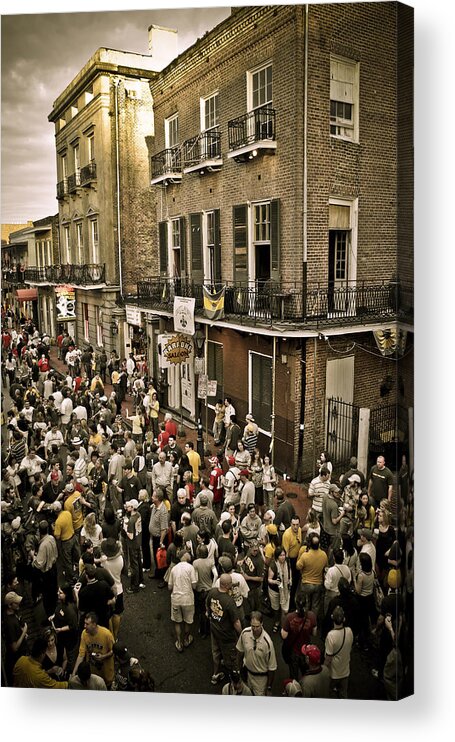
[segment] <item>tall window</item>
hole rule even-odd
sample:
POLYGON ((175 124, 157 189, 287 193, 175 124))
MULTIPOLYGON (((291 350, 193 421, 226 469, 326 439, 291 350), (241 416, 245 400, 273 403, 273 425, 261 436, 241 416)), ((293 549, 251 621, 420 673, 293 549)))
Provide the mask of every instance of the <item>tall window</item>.
POLYGON ((174 114, 174 115, 166 119, 165 120, 165 148, 167 149, 172 148, 178 145, 179 141, 179 127, 178 114, 174 114))
POLYGON ((73 147, 73 157, 74 173, 78 173, 80 169, 80 153, 79 144, 75 144, 73 147))
POLYGON ((76 222, 76 230, 77 252, 77 257, 78 263, 82 265, 84 261, 84 256, 83 233, 83 226, 82 222, 76 222))
POLYGON ((359 74, 359 64, 353 61, 334 56, 330 57, 330 132, 331 136, 358 142, 359 74))
POLYGON ((68 171, 67 160, 67 156, 65 152, 64 154, 62 154, 60 158, 61 170, 61 176, 63 182, 67 179, 68 171))
POLYGON ((63 256, 66 263, 71 263, 71 250, 70 229, 70 225, 66 223, 63 227, 63 256))
POLYGON ((182 268, 181 261, 181 243, 182 239, 181 230, 181 224, 180 219, 173 219, 171 222, 171 276, 178 279, 181 275, 182 268))
POLYGON ((97 342, 97 346, 103 346, 103 318, 102 309, 98 306, 96 306, 96 320, 97 342))
POLYGON ((201 131, 207 131, 219 125, 219 97, 218 93, 214 93, 214 94, 206 98, 201 99, 201 131))
POLYGON ((260 429, 267 434, 270 434, 271 430, 272 398, 272 357, 251 351, 249 353, 249 407, 260 429))
POLYGON ((83 317, 83 324, 84 340, 88 343, 90 339, 89 332, 89 317, 88 304, 86 303, 82 303, 83 317))
POLYGON ((254 110, 268 105, 272 105, 272 65, 270 63, 248 73, 248 96, 249 110, 254 110))
POLYGON ((90 235, 91 261, 94 265, 99 263, 99 242, 98 223, 98 219, 90 219, 90 235))
MULTIPOLYGON (((223 344, 208 340, 207 357, 207 373, 209 380, 217 380, 217 388, 216 399, 220 398, 224 400, 224 381, 223 358, 223 344)), ((214 406, 215 399, 209 398, 210 402, 209 406, 214 406)))
POLYGON ((90 163, 94 161, 95 159, 95 141, 94 132, 90 132, 87 136, 87 150, 88 162, 90 163))
POLYGON ((351 290, 356 279, 357 265, 357 232, 356 228, 357 198, 352 202, 339 199, 331 199, 329 204, 328 287, 328 310, 350 314, 355 313, 355 293, 351 290))

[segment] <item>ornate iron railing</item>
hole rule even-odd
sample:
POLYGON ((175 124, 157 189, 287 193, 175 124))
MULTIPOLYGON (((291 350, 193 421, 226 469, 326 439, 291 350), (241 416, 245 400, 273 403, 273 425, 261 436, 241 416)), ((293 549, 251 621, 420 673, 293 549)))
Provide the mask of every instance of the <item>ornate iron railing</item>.
POLYGON ((162 176, 169 175, 173 173, 181 173, 182 168, 181 163, 181 150, 179 146, 166 149, 158 153, 151 158, 152 172, 152 179, 162 176))
POLYGON ((183 147, 183 161, 184 167, 192 167, 210 160, 221 159, 221 132, 215 129, 203 132, 192 138, 184 142, 183 147))
POLYGON ((266 140, 275 140, 276 136, 276 113, 274 109, 267 107, 263 107, 250 112, 228 122, 228 146, 231 151, 238 149, 247 145, 266 140))
POLYGON ((65 178, 63 180, 57 183, 57 199, 59 199, 64 198, 67 194, 68 196, 68 180, 69 179, 65 178))
POLYGON ((97 179, 96 163, 93 161, 81 168, 80 175, 80 184, 83 186, 97 179))
POLYGON ((68 192, 70 193, 74 193, 81 184, 80 173, 80 172, 79 168, 76 172, 68 176, 68 192))
POLYGON ((81 265, 71 264, 64 264, 60 265, 46 266, 28 268, 25 271, 25 281, 31 283, 65 284, 65 283, 84 286, 85 285, 93 285, 105 283, 105 264, 85 264, 81 265))
MULTIPOLYGON (((412 299, 412 287, 406 287, 396 282, 385 282, 378 283, 360 282, 339 287, 320 284, 304 287, 302 282, 251 281, 246 283, 234 284, 229 282, 212 286, 211 290, 219 290, 222 285, 226 286, 224 307, 225 317, 242 324, 275 324, 320 326, 362 324, 386 319, 412 321, 413 312, 412 299), (402 297, 407 299, 403 304, 402 297)), ((137 283, 137 299, 139 304, 150 308, 172 312, 174 296, 179 296, 195 298, 195 313, 204 316, 202 284, 186 278, 153 277, 137 283)))

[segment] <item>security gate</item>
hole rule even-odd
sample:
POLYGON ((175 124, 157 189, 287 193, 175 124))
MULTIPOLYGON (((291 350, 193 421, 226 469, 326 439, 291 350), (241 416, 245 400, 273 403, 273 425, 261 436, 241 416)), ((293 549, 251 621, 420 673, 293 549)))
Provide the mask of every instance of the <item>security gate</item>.
POLYGON ((339 474, 349 469, 349 461, 351 457, 357 455, 357 451, 359 424, 359 407, 351 403, 344 402, 341 398, 332 397, 327 400, 326 450, 331 458, 333 469, 333 474, 339 474))

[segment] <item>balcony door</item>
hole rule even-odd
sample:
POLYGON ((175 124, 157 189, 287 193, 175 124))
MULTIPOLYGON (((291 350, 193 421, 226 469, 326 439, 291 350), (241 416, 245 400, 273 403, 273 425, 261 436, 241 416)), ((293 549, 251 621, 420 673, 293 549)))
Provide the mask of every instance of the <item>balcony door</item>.
POLYGON ((356 202, 348 202, 337 200, 329 203, 328 270, 328 291, 327 308, 328 316, 334 317, 339 316, 354 316, 356 312, 356 287, 355 283, 356 273, 356 202))

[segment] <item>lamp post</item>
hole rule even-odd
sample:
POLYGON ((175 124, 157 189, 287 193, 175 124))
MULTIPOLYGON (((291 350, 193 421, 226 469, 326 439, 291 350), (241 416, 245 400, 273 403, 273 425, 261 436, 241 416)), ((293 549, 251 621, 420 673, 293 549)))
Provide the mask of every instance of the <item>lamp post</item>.
MULTIPOLYGON (((203 428, 201 421, 201 401, 198 394, 198 409, 197 432, 197 451, 203 462, 204 457, 204 451, 203 428)), ((195 347, 198 358, 201 358, 204 349, 205 339, 205 334, 200 325, 198 325, 193 337, 195 347)))

